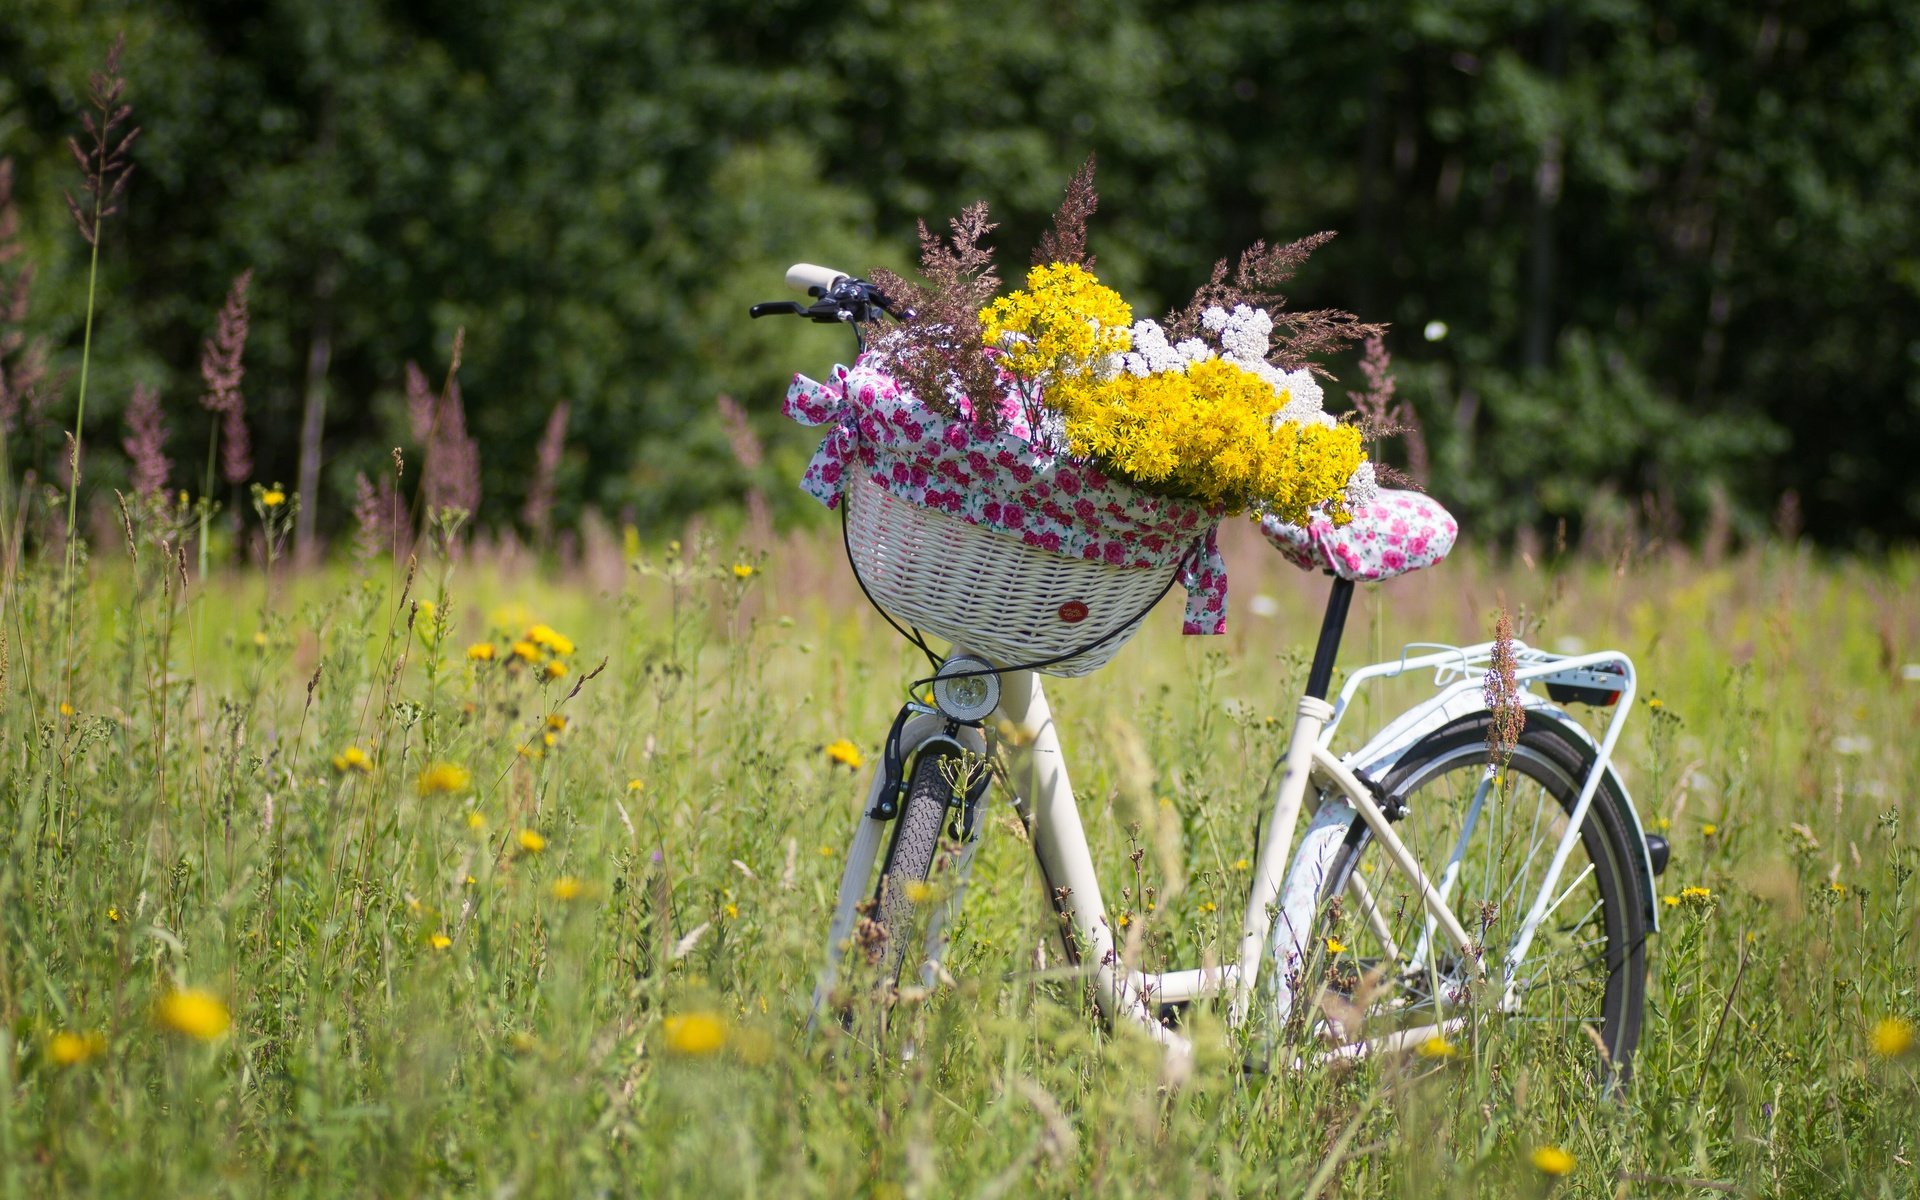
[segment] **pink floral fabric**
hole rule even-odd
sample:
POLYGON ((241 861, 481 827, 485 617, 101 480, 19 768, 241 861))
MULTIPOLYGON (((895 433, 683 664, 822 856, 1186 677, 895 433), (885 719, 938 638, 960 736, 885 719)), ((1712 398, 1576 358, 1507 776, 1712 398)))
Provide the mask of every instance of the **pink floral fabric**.
POLYGON ((1306 528, 1285 524, 1271 517, 1262 521, 1261 529, 1286 559, 1307 570, 1324 569, 1355 582, 1379 581, 1435 564, 1445 557, 1456 540, 1458 527, 1454 517, 1428 495, 1410 491, 1382 490, 1373 502, 1355 507, 1352 522, 1338 528, 1325 515, 1315 515, 1306 528))
POLYGON ((884 358, 867 353, 850 368, 837 365, 824 382, 796 374, 783 407, 787 416, 807 426, 831 426, 803 475, 801 487, 831 509, 842 501, 848 471, 860 471, 900 499, 931 507, 1055 553, 1131 568, 1163 567, 1184 560, 1181 579, 1189 594, 1183 630, 1188 634, 1224 633, 1227 578, 1216 540, 1219 513, 1197 502, 1147 495, 1077 459, 1052 455, 1033 444, 1016 396, 1000 398, 1006 428, 997 434, 973 422, 963 401, 963 418, 953 421, 927 409, 884 370, 884 358))

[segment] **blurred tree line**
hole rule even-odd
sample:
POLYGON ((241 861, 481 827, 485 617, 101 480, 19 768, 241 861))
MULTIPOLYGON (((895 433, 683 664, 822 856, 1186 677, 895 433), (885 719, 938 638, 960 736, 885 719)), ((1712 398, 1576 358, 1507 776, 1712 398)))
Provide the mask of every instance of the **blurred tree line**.
MULTIPOLYGON (((124 213, 105 233, 86 481, 97 494, 117 480, 120 413, 137 381, 159 386, 172 431, 173 485, 196 487, 209 426, 196 361, 232 277, 254 269, 245 389, 258 478, 295 480, 304 420, 320 446, 314 508, 324 532, 347 523, 356 472, 378 475, 408 431, 403 365, 443 375, 456 327, 466 329, 461 381, 482 468, 482 524, 520 523, 542 432, 557 404, 570 405, 570 433, 552 485, 559 524, 591 507, 648 525, 764 492, 790 512, 810 437, 777 417, 786 375, 846 356, 844 335, 794 322, 746 322, 747 303, 776 297, 790 260, 909 267, 915 216, 941 219, 977 197, 994 202, 1004 266, 1018 269, 1073 167, 1097 151, 1103 204, 1090 239, 1104 275, 1148 313, 1181 301, 1217 258, 1257 239, 1341 230, 1297 282, 1294 306, 1342 306, 1395 326, 1387 343, 1426 432, 1428 485, 1485 537, 1636 520, 1667 535, 1789 524, 1833 544, 1871 548, 1920 534, 1920 8, 1903 0, 1800 5, 1722 0, 1362 0, 1330 4, 1106 2, 667 0, 10 0, 0 18, 0 154, 13 157, 22 246, 37 269, 29 324, 67 368, 78 358, 87 259, 60 197, 77 182, 67 151, 91 70, 119 29, 140 137, 124 213), (744 455, 715 398, 738 397, 767 451, 744 455)), ((71 412, 72 380, 50 410, 8 437, 14 470, 49 470, 71 412)))

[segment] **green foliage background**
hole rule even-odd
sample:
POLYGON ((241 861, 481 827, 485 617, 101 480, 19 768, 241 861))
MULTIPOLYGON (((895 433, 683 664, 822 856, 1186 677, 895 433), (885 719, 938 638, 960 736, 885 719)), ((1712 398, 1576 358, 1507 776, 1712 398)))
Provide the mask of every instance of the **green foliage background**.
MULTIPOLYGON (((233 273, 257 268, 247 387, 262 478, 293 478, 307 355, 317 328, 332 336, 322 524, 339 527, 356 470, 374 470, 405 437, 398 382, 410 357, 438 376, 457 325, 469 333, 462 378, 485 469, 484 523, 515 521, 541 426, 556 401, 574 405, 559 520, 593 506, 649 525, 726 503, 756 484, 798 512, 791 481, 808 441, 776 416, 784 376, 846 354, 833 331, 744 320, 747 302, 774 297, 788 261, 906 266, 917 214, 938 218, 981 196, 996 203, 1007 267, 1018 266, 1074 164, 1098 151, 1103 199, 1092 242, 1105 274, 1148 311, 1180 301, 1213 261, 1257 238, 1342 230, 1299 280, 1296 306, 1338 305, 1395 324, 1390 343, 1433 446, 1432 490, 1464 513, 1476 537, 1641 520, 1669 535, 1702 528, 1717 509, 1757 534, 1785 507, 1823 541, 1870 548, 1920 533, 1920 165, 1920 9, 1892 0, 1809 6, 1630 0, 1271 3, 1009 3, 584 0, 104 2, 15 0, 0 19, 0 153, 15 158, 28 247, 39 268, 34 325, 77 360, 85 261, 62 204, 87 73, 122 28, 140 138, 125 220, 108 229, 93 488, 111 485, 119 409, 137 377, 162 384, 180 461, 203 443, 196 352, 233 273), (752 479, 731 457, 712 400, 723 391, 746 402, 774 450, 752 479)), ((37 435, 10 441, 15 470, 50 467, 67 412, 57 407, 37 435)))

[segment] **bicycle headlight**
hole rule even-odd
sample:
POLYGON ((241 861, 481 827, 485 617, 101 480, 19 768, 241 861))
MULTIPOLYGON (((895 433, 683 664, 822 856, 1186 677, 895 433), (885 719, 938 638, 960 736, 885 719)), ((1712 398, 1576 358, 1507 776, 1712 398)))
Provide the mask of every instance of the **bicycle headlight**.
POLYGON ((942 714, 953 720, 965 722, 981 721, 997 707, 1000 696, 1000 681, 991 664, 972 656, 960 655, 948 659, 937 671, 933 686, 934 702, 942 714))

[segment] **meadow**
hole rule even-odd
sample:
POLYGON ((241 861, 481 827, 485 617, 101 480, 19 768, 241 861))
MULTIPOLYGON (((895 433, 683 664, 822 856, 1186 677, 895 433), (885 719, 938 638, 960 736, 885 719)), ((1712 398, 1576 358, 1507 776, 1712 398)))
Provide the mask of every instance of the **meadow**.
MULTIPOLYGON (((1624 1096, 1600 1097, 1583 1056, 1487 1027, 1446 1058, 1395 1057, 1287 1073, 1242 1069, 1263 1054, 1203 1005, 1186 1016, 1198 1060, 1177 1074, 1138 1033, 1102 1028, 1051 945, 1053 923, 1017 822, 996 806, 949 963, 954 984, 901 996, 893 1019, 919 1046, 905 1063, 805 1021, 838 869, 874 756, 916 663, 853 588, 833 529, 821 526, 740 550, 731 538, 694 532, 672 545, 606 535, 564 568, 520 550, 423 543, 412 560, 375 552, 299 573, 278 561, 208 571, 166 543, 163 514, 142 513, 80 558, 69 595, 60 549, 9 566, 0 664, 0 1195, 1411 1196, 1913 1196, 1920 1193, 1915 784, 1920 783, 1920 558, 1838 562, 1784 543, 1715 559, 1674 551, 1455 560, 1358 596, 1344 664, 1394 653, 1403 641, 1483 639, 1503 603, 1535 644, 1626 649, 1643 673, 1619 768, 1645 820, 1674 843, 1638 1066, 1624 1096)), ((1049 685, 1109 891, 1158 883, 1142 954, 1193 961, 1230 938, 1255 822, 1310 648, 1322 588, 1237 530, 1228 547, 1235 595, 1227 637, 1180 638, 1174 599, 1106 672, 1049 685)), ((287 521, 257 488, 251 522, 276 546, 287 521)))

